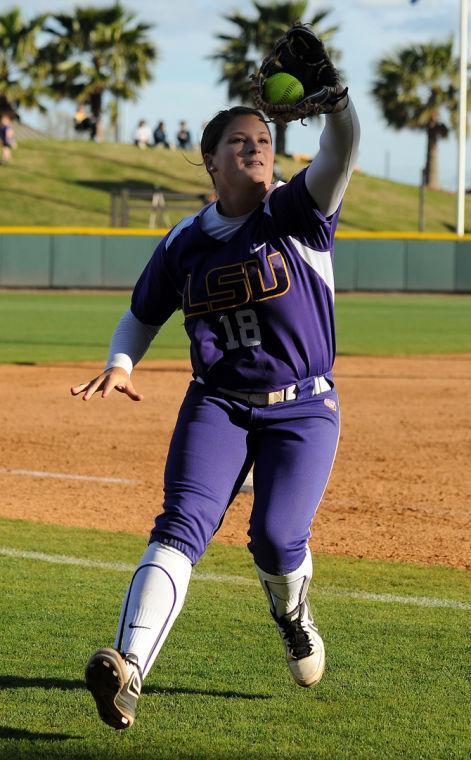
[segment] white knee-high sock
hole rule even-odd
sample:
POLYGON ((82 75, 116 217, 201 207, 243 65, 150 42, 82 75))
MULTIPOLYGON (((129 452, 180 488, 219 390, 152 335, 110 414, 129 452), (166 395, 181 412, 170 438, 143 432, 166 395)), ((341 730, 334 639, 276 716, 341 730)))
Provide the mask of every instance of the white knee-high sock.
POLYGON ((262 586, 268 599, 270 606, 272 612, 277 619, 291 613, 303 602, 306 597, 313 570, 311 552, 307 546, 305 558, 299 568, 285 575, 275 575, 267 573, 256 565, 256 569, 262 586))
POLYGON ((183 554, 174 548, 155 542, 148 546, 136 570, 123 603, 114 647, 122 653, 136 655, 144 678, 149 671, 183 605, 192 569, 191 561, 183 554))

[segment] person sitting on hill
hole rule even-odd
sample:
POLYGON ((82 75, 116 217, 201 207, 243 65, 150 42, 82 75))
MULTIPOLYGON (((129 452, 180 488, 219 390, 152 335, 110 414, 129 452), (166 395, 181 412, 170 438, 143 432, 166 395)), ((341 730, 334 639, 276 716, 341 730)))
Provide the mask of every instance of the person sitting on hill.
POLYGON ((89 132, 90 136, 90 140, 95 140, 97 128, 95 119, 92 115, 87 113, 84 104, 80 103, 77 107, 74 117, 74 129, 78 132, 89 132))
POLYGON ((168 143, 166 134, 165 125, 164 121, 159 121, 153 132, 154 144, 155 147, 164 147, 168 149, 170 148, 170 144, 168 143))
POLYGON ((138 124, 133 136, 134 144, 141 149, 144 149, 151 146, 151 139, 152 137, 150 128, 145 120, 141 119, 138 124))
POLYGON ((11 159, 11 149, 17 147, 14 138, 14 131, 12 125, 12 115, 9 113, 3 113, 0 118, 0 144, 2 151, 0 163, 3 164, 7 164, 11 159))
POLYGON ((180 121, 180 126, 176 136, 178 147, 182 149, 191 149, 192 145, 191 135, 188 128, 186 121, 180 121))

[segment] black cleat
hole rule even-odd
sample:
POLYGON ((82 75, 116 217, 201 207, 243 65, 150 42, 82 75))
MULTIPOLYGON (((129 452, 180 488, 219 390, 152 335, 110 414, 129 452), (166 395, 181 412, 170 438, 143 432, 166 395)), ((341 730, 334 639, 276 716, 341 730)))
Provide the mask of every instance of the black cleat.
POLYGON ((90 658, 86 666, 85 679, 87 688, 92 694, 95 700, 100 717, 105 723, 118 730, 131 727, 134 721, 137 702, 142 688, 142 674, 135 655, 129 654, 124 658, 117 650, 109 648, 103 648, 97 650, 90 658), (127 663, 135 667, 128 669, 127 663))

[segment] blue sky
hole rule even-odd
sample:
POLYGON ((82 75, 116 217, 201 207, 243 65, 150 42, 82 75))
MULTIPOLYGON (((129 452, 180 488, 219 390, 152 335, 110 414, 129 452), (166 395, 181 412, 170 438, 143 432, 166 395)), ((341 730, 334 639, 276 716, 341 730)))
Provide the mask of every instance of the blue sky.
MULTIPOLYGON (((320 9, 331 9, 327 21, 340 27, 334 43, 343 53, 342 64, 362 125, 362 139, 359 167, 367 173, 416 184, 425 161, 425 136, 409 131, 398 132, 388 129, 369 93, 372 81, 375 61, 403 46, 419 42, 441 41, 453 36, 458 54, 460 0, 419 0, 414 4, 406 0, 313 0, 308 5, 311 14, 320 9)), ((235 29, 222 16, 236 10, 253 17, 253 2, 249 0, 123 0, 125 7, 137 13, 140 20, 155 24, 152 36, 160 51, 160 59, 155 66, 155 78, 141 93, 138 103, 126 103, 122 109, 122 138, 131 141, 133 129, 140 118, 145 118, 153 125, 162 118, 166 123, 169 137, 173 139, 180 119, 186 119, 195 139, 200 137, 202 123, 220 109, 229 106, 225 86, 217 84, 219 74, 216 64, 206 59, 217 47, 216 32, 234 33, 235 29)), ((288 151, 311 154, 316 151, 321 127, 319 123, 305 127, 294 123, 288 129, 288 151)), ((443 187, 454 189, 457 172, 457 142, 455 136, 440 144, 439 155, 440 177, 443 187)), ((110 0, 85 0, 81 3, 52 0, 29 0, 23 12, 28 15, 46 11, 70 10, 77 4, 109 5, 110 0)), ((471 185, 471 151, 468 139, 467 152, 467 186, 471 185)), ((60 108, 73 110, 73 105, 60 108)), ((2 3, 2 7, 9 7, 10 3, 2 3)), ((37 121, 35 116, 26 121, 37 121)))

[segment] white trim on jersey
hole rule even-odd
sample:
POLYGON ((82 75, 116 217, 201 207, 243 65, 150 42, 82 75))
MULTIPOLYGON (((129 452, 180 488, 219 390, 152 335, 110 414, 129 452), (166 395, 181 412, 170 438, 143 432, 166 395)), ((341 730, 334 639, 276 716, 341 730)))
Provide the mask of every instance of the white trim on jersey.
POLYGON ((334 298, 335 291, 334 278, 331 255, 331 251, 319 251, 301 243, 300 241, 290 236, 290 242, 305 262, 317 273, 330 289, 334 298))
POLYGON ((282 186, 287 183, 279 180, 272 184, 265 195, 263 200, 264 204, 264 212, 270 216, 272 216, 270 205, 269 203, 272 192, 276 189, 282 186))
POLYGON ((186 217, 177 224, 171 231, 166 241, 165 245, 166 249, 168 248, 171 243, 180 232, 187 227, 191 225, 196 217, 201 214, 206 207, 202 207, 204 208, 199 211, 191 216, 186 217))

